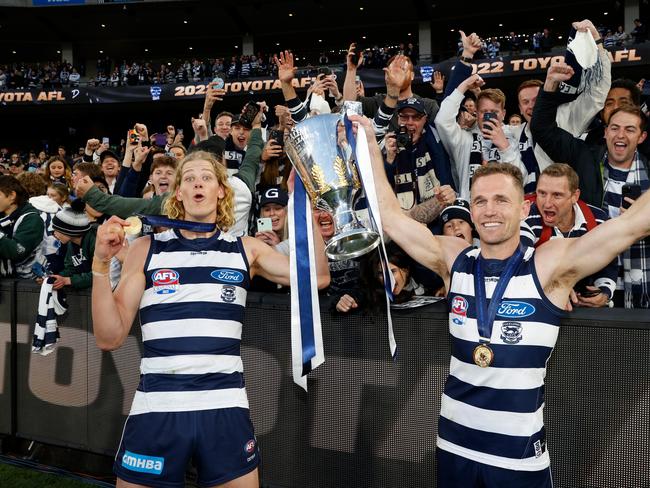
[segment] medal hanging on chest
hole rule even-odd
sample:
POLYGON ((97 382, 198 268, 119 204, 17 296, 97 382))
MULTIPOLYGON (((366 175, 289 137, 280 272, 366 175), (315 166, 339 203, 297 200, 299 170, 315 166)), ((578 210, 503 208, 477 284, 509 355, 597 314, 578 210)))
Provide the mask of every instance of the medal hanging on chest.
POLYGON ((483 259, 480 254, 475 261, 474 268, 474 280, 476 300, 476 316, 479 335, 479 345, 476 346, 473 352, 473 360, 476 365, 483 368, 490 366, 494 362, 495 353, 489 346, 491 340, 492 330, 497 311, 509 282, 519 267, 523 259, 524 253, 524 247, 520 244, 516 251, 506 262, 503 273, 502 273, 491 297, 489 307, 487 305, 487 301, 483 259))

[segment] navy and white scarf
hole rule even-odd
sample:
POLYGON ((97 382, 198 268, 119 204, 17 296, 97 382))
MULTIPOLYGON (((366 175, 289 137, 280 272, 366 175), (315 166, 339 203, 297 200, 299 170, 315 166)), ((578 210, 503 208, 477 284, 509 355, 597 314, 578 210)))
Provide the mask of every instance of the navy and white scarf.
POLYGON ((55 278, 51 277, 44 280, 42 284, 39 297, 38 312, 35 324, 32 347, 32 352, 45 356, 53 352, 54 348, 60 337, 57 321, 57 316, 63 315, 67 310, 68 306, 63 293, 53 289, 53 285, 55 278))
MULTIPOLYGON (((625 308, 650 308, 650 238, 646 237, 635 243, 619 255, 619 264, 622 268, 625 308)), ((618 216, 620 207, 622 203, 622 187, 624 183, 641 185, 642 194, 650 190, 650 176, 637 151, 633 162, 624 181, 614 175, 621 172, 609 166, 606 153, 603 164, 604 192, 603 209, 612 217, 618 216)))

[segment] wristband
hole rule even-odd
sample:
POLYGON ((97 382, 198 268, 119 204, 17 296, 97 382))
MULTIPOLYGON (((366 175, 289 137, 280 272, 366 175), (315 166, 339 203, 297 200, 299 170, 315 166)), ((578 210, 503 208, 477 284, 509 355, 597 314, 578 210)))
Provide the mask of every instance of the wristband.
POLYGON ((602 37, 595 41, 596 46, 597 45, 602 44, 604 43, 604 39, 602 37))
POLYGON ((466 63, 470 63, 471 64, 473 60, 473 58, 464 56, 462 56, 461 55, 460 60, 466 63))
POLYGON ((108 273, 101 273, 96 271, 92 271, 92 275, 98 277, 108 277, 108 273))

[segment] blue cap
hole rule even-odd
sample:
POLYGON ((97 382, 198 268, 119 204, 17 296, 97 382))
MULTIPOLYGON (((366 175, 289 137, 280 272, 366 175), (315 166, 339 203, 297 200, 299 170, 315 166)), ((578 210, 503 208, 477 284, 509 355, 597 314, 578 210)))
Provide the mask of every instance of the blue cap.
POLYGON ((425 114, 427 113, 424 104, 420 98, 411 97, 406 99, 399 101, 396 108, 398 112, 404 109, 410 108, 420 113, 425 114))

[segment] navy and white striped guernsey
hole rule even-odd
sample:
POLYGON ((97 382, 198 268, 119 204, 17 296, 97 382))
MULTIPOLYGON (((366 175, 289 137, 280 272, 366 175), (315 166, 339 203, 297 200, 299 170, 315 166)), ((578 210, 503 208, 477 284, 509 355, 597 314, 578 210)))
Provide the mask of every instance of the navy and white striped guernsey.
POLYGON ((177 412, 240 407, 248 409, 248 401, 244 385, 243 366, 240 355, 240 345, 245 303, 250 280, 247 261, 241 240, 227 233, 217 233, 210 238, 186 239, 176 229, 153 235, 144 268, 146 283, 139 310, 144 350, 141 362, 141 379, 134 398, 130 415, 158 412, 177 412))
MULTIPOLYGON (((442 397, 437 446, 446 451, 485 464, 511 470, 534 471, 545 469, 550 465, 543 422, 544 382, 547 362, 556 343, 562 311, 547 299, 537 277, 534 264, 534 248, 528 247, 525 251, 523 262, 515 272, 505 291, 493 325, 490 346, 494 353, 493 363, 485 369, 474 364, 472 352, 479 342, 476 312, 474 281, 474 266, 479 253, 478 248, 468 248, 459 255, 452 268, 449 301, 449 326, 452 343, 450 370, 442 397)), ((485 259, 486 298, 491 298, 503 269, 504 261, 485 259)))

